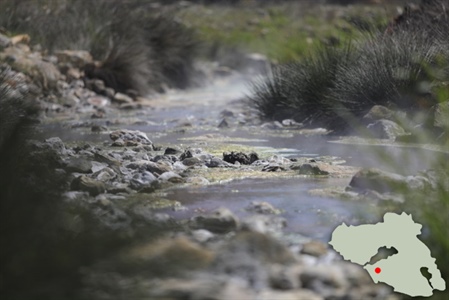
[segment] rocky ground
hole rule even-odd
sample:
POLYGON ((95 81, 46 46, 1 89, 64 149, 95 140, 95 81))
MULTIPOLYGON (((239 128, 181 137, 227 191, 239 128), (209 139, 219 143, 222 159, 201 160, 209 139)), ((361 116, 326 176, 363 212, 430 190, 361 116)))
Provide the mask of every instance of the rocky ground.
MULTIPOLYGON (((407 186, 417 191, 435 187, 435 176, 431 171, 415 176, 403 176, 374 169, 362 169, 346 165, 339 157, 284 157, 273 149, 266 152, 239 143, 237 138, 229 138, 222 130, 237 126, 270 134, 296 133, 321 135, 327 133, 325 129, 307 130, 294 121, 262 123, 239 101, 225 103, 224 107, 216 103, 209 109, 222 109, 221 120, 189 120, 188 116, 179 117, 164 134, 182 134, 197 126, 204 129, 213 128, 217 131, 175 143, 154 144, 151 136, 133 127, 156 126, 142 117, 146 114, 158 114, 161 108, 175 104, 163 102, 164 95, 149 95, 147 99, 130 93, 117 93, 100 80, 84 78, 83 66, 94 62, 89 53, 82 51, 59 51, 50 57, 29 46, 27 36, 8 37, 0 35, 0 54, 1 68, 7 75, 6 83, 12 93, 30 93, 42 107, 41 128, 44 136, 48 129, 57 126, 61 132, 74 132, 76 136, 95 134, 103 138, 87 141, 54 137, 32 142, 33 153, 29 154, 37 160, 50 158, 47 165, 66 180, 61 198, 65 214, 63 227, 78 236, 89 235, 94 236, 90 242, 100 244, 112 238, 125 244, 96 259, 95 263, 79 268, 83 278, 81 295, 87 299, 368 299, 397 299, 389 287, 373 284, 367 273, 355 265, 345 262, 331 249, 321 241, 295 242, 282 238, 285 222, 279 209, 266 202, 255 202, 247 209, 253 214, 244 220, 238 217, 223 204, 222 208, 208 212, 197 212, 189 219, 174 219, 162 209, 185 210, 183 203, 164 199, 164 191, 178 187, 217 184, 238 178, 297 177, 336 177, 352 179, 347 190, 323 189, 310 192, 349 198, 366 198, 380 202, 405 202, 395 191, 407 186)), ((376 137, 391 142, 399 136, 408 136, 392 119, 398 117, 381 107, 375 107, 366 118, 372 120, 367 129, 376 137)), ((201 71, 218 82, 237 74, 232 69, 210 65, 201 71)), ((252 64, 267 64, 263 57, 252 55, 252 64)), ((202 101, 191 105, 205 105, 202 101)), ((445 122, 443 118, 434 122, 445 122)))

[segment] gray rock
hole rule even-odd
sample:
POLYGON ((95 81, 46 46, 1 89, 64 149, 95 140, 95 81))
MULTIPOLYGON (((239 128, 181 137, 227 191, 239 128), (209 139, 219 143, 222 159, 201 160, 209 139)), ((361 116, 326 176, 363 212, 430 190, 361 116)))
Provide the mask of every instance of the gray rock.
POLYGON ((92 168, 93 166, 91 161, 80 157, 70 157, 66 163, 66 168, 65 168, 68 172, 85 173, 90 173, 92 172, 92 168))
POLYGON ((250 204, 246 209, 246 210, 257 213, 262 214, 279 214, 282 212, 278 209, 277 209, 267 202, 262 202, 254 201, 250 203, 250 204))
POLYGON ((370 135, 370 137, 378 138, 383 139, 394 139, 398 137, 399 136, 408 135, 405 131, 401 126, 394 122, 389 120, 387 120, 381 119, 383 120, 379 120, 374 123, 368 125, 367 128, 368 132, 370 135))
POLYGON ((239 225, 239 220, 229 209, 225 208, 218 208, 218 209, 207 215, 198 216, 193 218, 193 227, 200 229, 205 229, 215 233, 225 233, 236 230, 239 225))
POLYGON ((169 171, 162 174, 158 177, 158 180, 162 182, 180 183, 184 183, 186 181, 181 176, 171 171, 169 171))
POLYGON ((71 189, 74 190, 84 191, 87 192, 93 196, 96 196, 100 194, 105 192, 106 188, 103 182, 93 179, 84 175, 83 175, 74 179, 71 184, 71 189))
POLYGON ((386 192, 399 191, 404 191, 409 186, 405 177, 400 175, 384 171, 374 168, 368 168, 361 170, 354 175, 349 184, 350 188, 358 191, 369 190, 373 190, 382 193, 386 192))
POLYGON ((203 229, 200 229, 192 231, 192 236, 197 242, 204 243, 214 238, 214 234, 207 230, 203 229))
POLYGON ((188 157, 184 159, 183 158, 182 162, 184 165, 189 166, 199 165, 203 164, 203 161, 197 157, 188 157))
POLYGON ((186 183, 194 185, 206 185, 210 184, 209 180, 203 177, 187 177, 186 182, 186 183))

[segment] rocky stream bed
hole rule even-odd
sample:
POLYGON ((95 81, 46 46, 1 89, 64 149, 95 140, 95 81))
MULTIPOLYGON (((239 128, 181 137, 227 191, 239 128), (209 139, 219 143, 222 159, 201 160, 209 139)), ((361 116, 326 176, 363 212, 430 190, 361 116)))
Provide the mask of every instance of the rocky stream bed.
MULTIPOLYGON (((91 61, 89 54, 81 51, 62 51, 52 57, 43 57, 25 44, 8 42, 0 56, 10 61, 13 68, 2 64, 2 69, 9 74, 10 93, 34 92, 44 109, 31 155, 64 178, 64 192, 60 197, 65 214, 63 227, 77 236, 88 235, 90 244, 121 244, 118 251, 113 250, 91 264, 79 268, 84 277, 80 294, 90 299, 398 299, 390 287, 374 284, 363 269, 345 261, 327 245, 332 230, 340 223, 355 224, 376 221, 395 204, 407 201, 390 186, 406 186, 411 189, 421 190, 436 185, 434 173, 427 171, 435 161, 448 156, 449 151, 440 145, 405 144, 393 141, 400 133, 390 131, 390 123, 376 130, 378 138, 342 138, 329 135, 325 129, 307 129, 293 120, 262 123, 245 103, 249 78, 256 76, 250 72, 245 74, 211 64, 202 67, 212 80, 205 86, 186 91, 167 90, 165 94, 153 94, 145 98, 118 93, 106 87, 102 81, 82 78, 81 66, 91 61)), ((256 63, 265 63, 259 56, 256 63)))

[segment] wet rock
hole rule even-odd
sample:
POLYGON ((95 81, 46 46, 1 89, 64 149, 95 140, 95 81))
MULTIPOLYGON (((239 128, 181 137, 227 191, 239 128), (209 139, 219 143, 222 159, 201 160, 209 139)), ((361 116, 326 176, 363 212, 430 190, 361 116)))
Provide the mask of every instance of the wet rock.
POLYGON ((74 179, 71 184, 71 189, 74 190, 84 191, 89 193, 90 195, 95 196, 105 192, 106 189, 104 183, 100 181, 91 178, 84 175, 83 175, 74 179))
POLYGON ((189 177, 186 179, 186 183, 193 185, 206 185, 210 184, 209 180, 203 177, 189 177))
POLYGON ((220 208, 210 213, 212 214, 198 216, 193 218, 193 222, 192 227, 200 229, 205 229, 215 233, 225 233, 236 230, 239 225, 239 221, 237 217, 228 209, 224 208, 220 208))
POLYGON ((246 210, 257 213, 262 214, 279 214, 282 212, 278 209, 274 208, 271 204, 267 202, 262 202, 254 201, 250 203, 250 204, 246 209, 246 210))
POLYGON ((113 102, 120 104, 126 104, 133 103, 134 101, 132 98, 125 94, 121 93, 116 93, 113 98, 113 102))
POLYGON ((185 181, 186 180, 179 175, 171 171, 168 172, 165 172, 161 174, 158 178, 159 181, 163 182, 180 183, 184 183, 185 181))
POLYGON ((58 60, 59 65, 60 64, 68 64, 73 67, 77 68, 82 69, 86 64, 93 63, 93 59, 91 55, 88 51, 78 50, 64 50, 62 51, 56 51, 55 54, 58 60))
POLYGON ((381 119, 383 120, 379 120, 374 123, 368 125, 367 128, 368 132, 370 135, 370 137, 378 138, 383 139, 394 139, 399 136, 408 135, 405 131, 401 126, 394 122, 389 120, 385 120, 381 119))
POLYGON ((126 145, 131 146, 136 146, 141 144, 146 145, 152 145, 152 143, 149 139, 146 134, 140 131, 135 131, 123 129, 122 130, 118 130, 110 133, 110 136, 111 140, 115 141, 119 139, 123 141, 126 145))
POLYGON ((400 175, 384 171, 374 168, 369 168, 361 170, 354 175, 349 184, 349 187, 357 191, 361 191, 369 189, 382 193, 394 191, 403 191, 407 189, 407 181, 405 177, 400 175))
POLYGON ((66 163, 66 168, 65 168, 68 172, 85 173, 91 173, 92 171, 92 163, 91 161, 84 158, 76 157, 70 157, 66 163))
POLYGON ((228 153, 223 153, 223 160, 226 162, 233 164, 238 161, 240 164, 249 165, 258 160, 259 160, 258 154, 254 152, 249 153, 251 154, 246 154, 242 152, 231 152, 230 154, 228 153))
POLYGON ((298 173, 301 175, 329 175, 329 172, 326 171, 321 169, 318 165, 311 163, 306 163, 299 166, 299 168, 298 173))
POLYGON ((300 252, 301 254, 305 254, 317 257, 319 257, 327 254, 328 250, 328 249, 327 245, 319 241, 311 241, 304 244, 300 252))

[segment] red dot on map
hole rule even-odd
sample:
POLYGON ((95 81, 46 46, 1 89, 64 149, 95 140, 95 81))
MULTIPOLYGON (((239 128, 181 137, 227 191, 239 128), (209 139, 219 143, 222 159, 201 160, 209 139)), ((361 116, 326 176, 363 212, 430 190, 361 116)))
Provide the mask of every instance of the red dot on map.
POLYGON ((376 267, 374 271, 376 271, 374 272, 378 274, 381 273, 381 268, 377 267, 376 267))

